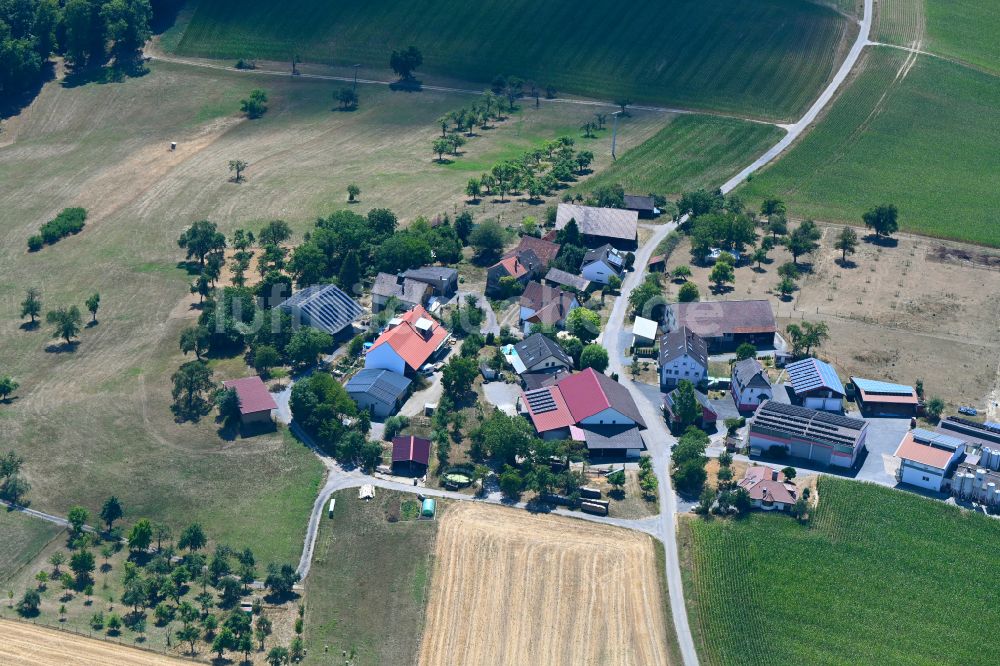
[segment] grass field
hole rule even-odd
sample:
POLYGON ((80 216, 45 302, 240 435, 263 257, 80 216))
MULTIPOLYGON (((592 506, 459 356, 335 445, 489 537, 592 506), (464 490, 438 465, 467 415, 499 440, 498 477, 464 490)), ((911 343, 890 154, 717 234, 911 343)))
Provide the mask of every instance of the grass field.
MULTIPOLYGON (((175 423, 170 412, 170 376, 186 358, 177 350, 179 332, 197 316, 176 240, 182 229, 197 219, 211 219, 227 232, 281 217, 300 234, 316 217, 345 206, 347 183, 362 186, 360 212, 376 206, 389 206, 405 221, 455 210, 464 204, 463 188, 469 173, 433 163, 429 148, 439 115, 470 103, 466 94, 392 92, 385 86, 361 87, 361 109, 350 114, 332 110, 334 83, 264 77, 153 62, 149 75, 115 84, 68 87, 50 83, 22 114, 5 122, 0 144, 0 359, 22 386, 10 404, 0 406, 0 439, 25 457, 33 507, 61 515, 78 503, 95 513, 109 493, 121 496, 131 521, 143 516, 169 521, 176 529, 198 519, 213 539, 253 548, 261 561, 295 561, 323 467, 309 451, 281 433, 231 441, 221 439, 211 418, 196 425, 175 423), (49 328, 20 329, 19 304, 27 287, 41 288, 44 309, 81 303, 95 290, 102 295, 98 326, 85 328, 74 352, 53 347, 49 328), (26 239, 64 206, 82 205, 90 212, 84 232, 37 253, 26 253, 26 239), (257 85, 270 92, 269 113, 251 123, 239 116, 239 100, 257 85), (245 184, 231 184, 226 162, 239 157, 250 163, 245 184)), ((510 156, 574 128, 591 116, 589 108, 545 103, 540 110, 529 108, 469 143, 461 162, 510 156)), ((656 133, 669 115, 637 112, 618 135, 628 149, 656 133)), ((541 211, 540 205, 482 203, 474 209, 478 216, 541 211)), ((595 169, 610 163, 608 131, 599 138, 579 142, 596 153, 595 169)), ((248 372, 238 359, 218 363, 220 380, 248 372)))
POLYGON ((529 663, 587 665, 670 664, 664 603, 656 567, 657 559, 651 536, 554 516, 546 516, 481 504, 463 503, 450 507, 440 521, 425 632, 421 646, 419 663, 424 666, 441 664, 466 663, 520 664, 529 663))
POLYGON ((996 4, 990 0, 882 0, 873 32, 873 39, 892 44, 911 46, 948 58, 955 59, 996 74, 1000 74, 1000 41, 996 38, 1000 31, 1000 14, 996 10, 996 4))
MULTIPOLYGON (((306 582, 305 640, 308 653, 320 657, 310 663, 340 663, 342 651, 355 655, 350 662, 359 666, 409 664, 415 663, 422 631, 438 521, 405 520, 406 507, 401 507, 402 501, 411 501, 415 496, 378 489, 373 501, 359 500, 357 488, 334 493, 337 501, 333 519, 323 519, 316 546, 313 566, 306 582), (386 519, 390 514, 402 519, 391 523, 386 519), (329 658, 323 651, 329 645, 329 658)), ((439 518, 449 510, 439 502, 439 518)))
POLYGON ((16 573, 19 568, 32 561, 39 552, 63 530, 60 526, 17 512, 13 512, 0 508, 0 585, 16 573))
POLYGON ((996 132, 1000 90, 996 77, 925 55, 918 57, 884 47, 870 49, 863 71, 834 104, 824 119, 784 157, 758 174, 739 192, 754 203, 771 194, 784 199, 795 216, 860 224, 862 212, 881 202, 893 202, 899 207, 901 229, 922 234, 1000 247, 1000 236, 988 211, 1000 207, 1000 194, 990 176, 1000 172, 1000 133, 996 132))
POLYGON ((1000 635, 982 629, 1000 621, 994 588, 981 580, 981 573, 993 570, 1000 555, 1000 522, 893 489, 826 477, 819 478, 819 504, 811 525, 806 528, 787 516, 755 514, 742 521, 682 520, 682 559, 687 577, 684 588, 702 664, 768 664, 779 654, 786 663, 837 664, 983 664, 984 656, 1000 652, 1000 635))
POLYGON ((644 101, 731 111, 763 117, 788 118, 808 105, 834 70, 844 43, 854 28, 832 8, 802 0, 765 0, 749 3, 733 0, 675 0, 671 2, 640 1, 616 6, 611 17, 606 4, 593 0, 577 3, 515 1, 483 3, 381 0, 363 3, 300 0, 280 5, 264 1, 206 0, 200 3, 178 44, 178 53, 223 58, 252 57, 288 61, 294 51, 308 60, 334 64, 386 68, 390 51, 413 43, 424 53, 424 72, 486 83, 498 74, 512 74, 564 91, 609 99, 622 94, 644 101))
POLYGON ((781 138, 783 131, 774 126, 721 117, 698 115, 680 115, 653 137, 641 145, 627 152, 609 167, 583 185, 588 191, 601 185, 622 184, 627 192, 654 193, 673 198, 683 192, 701 188, 715 189, 781 138))

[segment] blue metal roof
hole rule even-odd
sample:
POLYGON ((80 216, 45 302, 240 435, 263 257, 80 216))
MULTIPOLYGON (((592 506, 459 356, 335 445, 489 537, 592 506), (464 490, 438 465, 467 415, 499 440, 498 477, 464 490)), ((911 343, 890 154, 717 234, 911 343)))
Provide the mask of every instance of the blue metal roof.
POLYGON ((411 384, 411 380, 402 375, 383 369, 367 368, 360 371, 347 382, 346 389, 350 393, 363 393, 368 394, 379 400, 388 404, 393 404, 399 397, 403 395, 411 384))
POLYGON ((917 428, 912 431, 913 438, 916 442, 947 449, 953 451, 965 444, 965 441, 959 438, 939 433, 917 428))
POLYGON ((841 395, 845 395, 845 391, 842 383, 833 367, 827 363, 814 358, 806 358, 786 366, 792 386, 797 394, 802 394, 820 388, 829 389, 841 395))
POLYGON ((872 380, 856 377, 851 377, 851 381, 860 389, 867 393, 897 395, 911 395, 915 392, 912 386, 891 383, 882 381, 872 380))

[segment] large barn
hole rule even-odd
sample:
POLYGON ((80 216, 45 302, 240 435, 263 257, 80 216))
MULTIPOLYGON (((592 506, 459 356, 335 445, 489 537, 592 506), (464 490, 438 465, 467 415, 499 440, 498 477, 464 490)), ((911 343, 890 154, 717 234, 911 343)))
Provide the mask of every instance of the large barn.
POLYGON ((793 405, 768 400, 759 407, 751 420, 747 437, 752 454, 765 454, 775 447, 783 448, 788 455, 813 461, 820 464, 844 468, 852 468, 864 450, 868 425, 866 421, 793 405))
POLYGON ((909 418, 916 415, 919 400, 915 389, 911 386, 855 377, 851 377, 851 382, 855 388, 855 399, 861 412, 866 416, 895 417, 909 418))
POLYGON ((765 300, 746 300, 742 301, 711 301, 669 304, 665 312, 665 327, 668 332, 685 326, 707 342, 709 353, 714 354, 733 350, 743 343, 749 343, 759 349, 773 348, 777 325, 770 303, 765 300))

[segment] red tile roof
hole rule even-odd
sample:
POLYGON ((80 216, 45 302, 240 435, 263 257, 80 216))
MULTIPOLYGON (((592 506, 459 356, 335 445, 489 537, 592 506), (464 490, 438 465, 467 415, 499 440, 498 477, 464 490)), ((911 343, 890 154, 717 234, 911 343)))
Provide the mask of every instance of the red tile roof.
POLYGON ((520 242, 513 252, 516 254, 524 250, 531 250, 542 262, 545 266, 554 261, 560 249, 561 245, 546 240, 527 235, 521 237, 520 242))
POLYGON ((567 377, 559 381, 558 385, 569 408, 577 422, 581 421, 611 407, 634 421, 642 428, 646 427, 643 419, 628 389, 609 377, 595 371, 590 367, 583 371, 567 377))
POLYGON ((919 443, 914 440, 912 431, 908 431, 901 442, 895 453, 896 457, 930 466, 937 469, 946 470, 954 454, 953 452, 919 443))
POLYGON ((432 318, 422 306, 416 306, 399 317, 400 322, 382 333, 375 341, 369 351, 387 343, 405 362, 407 366, 414 370, 418 370, 440 347, 448 337, 448 333, 437 321, 432 318), (431 322, 430 334, 426 336, 416 328, 416 324, 422 319, 431 322))
POLYGON ((558 386, 549 386, 532 391, 522 392, 522 403, 534 425, 537 432, 541 433, 571 426, 576 422, 566 403, 558 386), (546 393, 552 398, 546 409, 532 410, 532 403, 535 396, 545 397, 546 393))
POLYGON ((429 465, 429 460, 431 441, 413 436, 399 436, 392 439, 393 448, 392 451, 392 463, 401 462, 415 462, 425 465, 429 465))
POLYGON ((792 504, 797 500, 798 490, 794 484, 785 480, 784 474, 778 470, 765 466, 750 466, 746 471, 743 479, 738 482, 738 486, 745 489, 752 500, 780 502, 786 504, 792 504))
POLYGON ((224 387, 235 389, 240 400, 240 409, 241 415, 246 415, 278 408, 276 403, 259 376, 252 376, 223 382, 224 387))
POLYGON ((525 275, 528 271, 527 267, 518 259, 517 254, 503 258, 497 263, 504 267, 509 275, 517 278, 525 275))

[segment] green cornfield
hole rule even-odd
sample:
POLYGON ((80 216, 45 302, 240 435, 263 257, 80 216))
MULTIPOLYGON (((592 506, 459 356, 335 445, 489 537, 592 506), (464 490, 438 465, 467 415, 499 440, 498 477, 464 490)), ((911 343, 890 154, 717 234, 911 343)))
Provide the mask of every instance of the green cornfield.
POLYGON ((754 514, 743 520, 693 519, 681 523, 681 552, 690 619, 702 663, 711 665, 802 664, 909 664, 962 665, 994 663, 1000 651, 1000 599, 994 579, 1000 559, 1000 521, 901 491, 853 481, 821 476, 818 488, 820 503, 810 525, 803 526, 789 516, 754 514))
POLYGON ((856 29, 845 17, 821 3, 804 0, 641 0, 613 5, 597 1, 520 0, 469 2, 462 0, 371 0, 363 3, 340 0, 292 0, 282 3, 259 0, 202 0, 176 47, 181 54, 223 58, 259 58, 287 61, 296 53, 308 61, 387 69, 390 51, 413 44, 424 53, 423 72, 485 83, 498 74, 515 75, 561 91, 609 99, 624 95, 643 102, 712 109, 759 117, 787 120, 806 108, 835 70, 842 45, 856 29))

